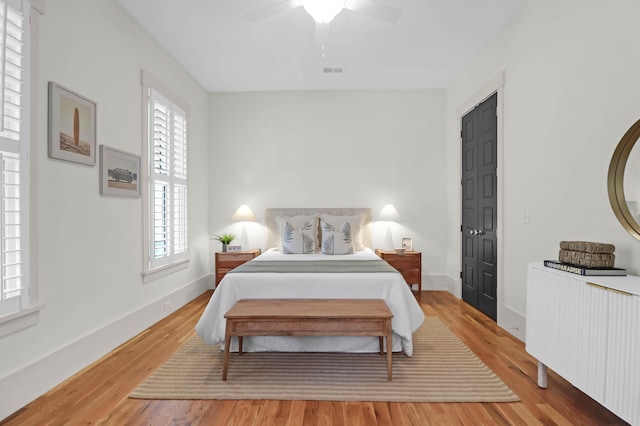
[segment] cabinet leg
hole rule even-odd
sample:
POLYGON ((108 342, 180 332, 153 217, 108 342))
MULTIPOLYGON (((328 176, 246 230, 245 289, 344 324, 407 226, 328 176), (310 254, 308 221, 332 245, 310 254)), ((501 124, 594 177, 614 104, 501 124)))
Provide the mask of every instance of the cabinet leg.
POLYGON ((538 378, 537 383, 540 388, 547 388, 547 366, 543 363, 539 361, 538 362, 538 378))

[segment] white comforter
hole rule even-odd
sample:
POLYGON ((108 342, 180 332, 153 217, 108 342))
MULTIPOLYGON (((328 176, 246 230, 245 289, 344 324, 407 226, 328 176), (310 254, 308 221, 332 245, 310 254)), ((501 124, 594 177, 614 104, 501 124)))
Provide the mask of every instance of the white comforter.
MULTIPOLYGON (((424 315, 409 287, 401 275, 392 273, 257 273, 227 273, 214 293, 196 327, 196 331, 206 344, 224 344, 226 322, 224 315, 238 300, 253 298, 364 298, 384 299, 392 313, 393 351, 404 351, 406 355, 411 356, 413 351, 412 334, 424 321, 424 315)), ((323 336, 284 337, 279 336, 260 336, 243 338, 243 351, 368 352, 379 352, 379 338, 370 336, 347 337, 323 336)), ((332 259, 379 259, 372 250, 366 249, 353 255, 337 256, 329 256, 320 254, 286 255, 271 249, 252 261, 271 260, 313 260, 332 259)), ((231 344, 231 351, 237 351, 237 341, 234 337, 231 344)))

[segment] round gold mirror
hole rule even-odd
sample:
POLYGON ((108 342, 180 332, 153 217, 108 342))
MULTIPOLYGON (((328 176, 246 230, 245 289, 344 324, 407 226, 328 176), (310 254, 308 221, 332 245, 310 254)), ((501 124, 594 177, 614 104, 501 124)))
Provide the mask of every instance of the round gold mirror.
POLYGON ((638 149, 633 149, 640 136, 640 120, 638 120, 624 135, 615 150, 610 165, 608 175, 608 190, 610 203, 616 216, 624 228, 634 237, 640 240, 640 143, 638 149), (626 168, 628 163, 630 167, 626 168))

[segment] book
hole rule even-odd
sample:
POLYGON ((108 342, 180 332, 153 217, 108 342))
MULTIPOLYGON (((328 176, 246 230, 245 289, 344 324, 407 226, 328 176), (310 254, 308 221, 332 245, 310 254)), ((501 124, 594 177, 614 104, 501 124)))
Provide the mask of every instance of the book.
POLYGON ((626 276, 627 274, 626 269, 611 267, 613 268, 591 268, 573 265, 553 260, 544 260, 544 266, 562 271, 584 276, 626 276))

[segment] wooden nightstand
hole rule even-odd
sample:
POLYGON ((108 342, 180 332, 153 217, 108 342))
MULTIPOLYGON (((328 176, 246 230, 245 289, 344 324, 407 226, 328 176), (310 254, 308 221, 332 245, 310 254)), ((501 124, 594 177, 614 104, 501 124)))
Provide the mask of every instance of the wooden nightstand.
POLYGON ((254 249, 252 250, 233 252, 215 252, 215 259, 216 288, 226 273, 261 254, 261 249, 254 249))
POLYGON ((408 251, 401 254, 391 251, 376 249, 375 253, 389 264, 400 272, 411 288, 414 283, 418 285, 417 298, 420 302, 421 299, 422 288, 421 281, 421 252, 413 251, 408 251))

